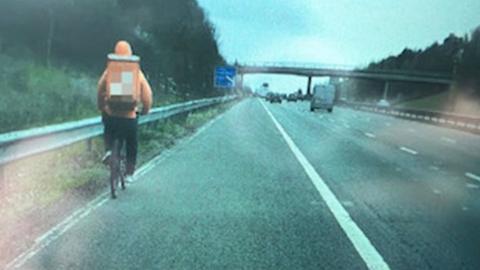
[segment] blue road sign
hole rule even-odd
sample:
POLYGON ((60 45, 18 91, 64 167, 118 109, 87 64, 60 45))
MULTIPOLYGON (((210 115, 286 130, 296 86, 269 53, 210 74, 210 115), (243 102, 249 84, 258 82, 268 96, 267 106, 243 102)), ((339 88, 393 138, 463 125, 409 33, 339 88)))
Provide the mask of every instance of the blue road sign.
POLYGON ((214 86, 218 88, 233 88, 235 87, 235 83, 236 71, 235 67, 229 66, 220 66, 215 68, 214 81, 214 86))

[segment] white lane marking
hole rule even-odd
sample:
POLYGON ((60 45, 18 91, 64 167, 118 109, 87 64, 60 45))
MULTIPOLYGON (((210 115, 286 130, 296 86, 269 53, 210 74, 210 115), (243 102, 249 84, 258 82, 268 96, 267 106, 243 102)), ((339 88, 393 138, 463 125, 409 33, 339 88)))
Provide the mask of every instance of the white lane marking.
POLYGON ((446 137, 441 137, 441 141, 442 140, 449 143, 456 144, 457 141, 453 139, 446 137))
POLYGON ((480 176, 474 174, 469 172, 465 173, 465 175, 466 177, 480 182, 480 176))
POLYGON ((342 203, 341 201, 342 205, 346 206, 344 207, 349 207, 350 208, 354 206, 354 203, 351 201, 342 201, 342 203))
POLYGON ((415 129, 411 128, 409 128, 408 131, 412 133, 415 133, 416 132, 415 129))
POLYGON ((401 146, 403 147, 400 147, 400 150, 408 153, 413 155, 417 155, 418 153, 418 152, 412 149, 405 147, 401 146))
POLYGON ((466 186, 467 188, 472 189, 478 189, 479 187, 479 185, 478 185, 467 183, 466 186))
POLYGON ((390 127, 392 124, 389 122, 385 123, 386 126, 390 127))
MULTIPOLYGON (((110 200, 110 192, 108 191, 101 194, 96 198, 91 201, 85 206, 80 208, 45 233, 41 236, 37 238, 32 246, 6 265, 6 269, 22 267, 26 262, 64 234, 71 228, 81 220, 87 216, 92 212, 110 200)), ((155 167, 159 163, 167 158, 171 152, 166 152, 156 157, 145 164, 135 172, 135 180, 138 180, 142 176, 155 167)), ((184 143, 187 143, 195 138, 211 126, 226 114, 224 112, 208 122, 196 131, 192 136, 188 137, 184 143)))
POLYGON ((462 207, 462 211, 467 211, 470 209, 468 207, 464 206, 462 207))
POLYGON ((439 191, 441 190, 435 189, 433 191, 434 194, 439 195, 443 192, 439 191))
POLYGON ((105 192, 85 206, 75 212, 63 221, 54 227, 43 235, 36 239, 34 245, 24 252, 18 256, 12 261, 6 265, 7 269, 12 268, 19 268, 31 258, 39 252, 48 246, 53 242, 60 237, 71 228, 81 220, 88 215, 93 211, 101 206, 109 200, 109 192, 105 192))
POLYGON ((368 132, 365 132, 364 135, 370 138, 376 138, 376 135, 368 132))
POLYGON ((344 127, 348 129, 352 127, 348 124, 344 124, 344 127))
POLYGON ((431 165, 433 166, 428 167, 431 169, 437 171, 440 169, 439 167, 435 166, 431 165))
POLYGON ((263 102, 260 102, 283 137, 289 147, 303 168, 310 179, 313 183, 336 220, 351 242, 369 269, 390 269, 386 262, 364 233, 353 220, 332 191, 319 175, 311 164, 303 154, 263 102))

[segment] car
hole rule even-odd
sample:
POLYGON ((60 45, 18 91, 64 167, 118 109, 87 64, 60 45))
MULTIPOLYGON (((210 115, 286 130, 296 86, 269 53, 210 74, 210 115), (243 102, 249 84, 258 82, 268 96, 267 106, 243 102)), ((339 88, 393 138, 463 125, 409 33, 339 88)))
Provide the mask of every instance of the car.
POLYGON ((386 108, 390 107, 390 103, 386 100, 385 99, 381 99, 377 104, 378 107, 386 108))
POLYGON ((265 100, 269 102, 270 101, 271 101, 272 96, 273 98, 274 93, 272 92, 268 92, 265 96, 265 100))
POLYGON ((293 101, 294 102, 298 101, 297 100, 297 95, 293 93, 292 93, 288 95, 287 98, 287 102, 293 101))
POLYGON ((313 90, 313 94, 310 105, 310 111, 315 111, 315 109, 325 109, 330 113, 333 111, 335 95, 335 88, 334 86, 329 84, 326 85, 320 84, 316 85, 315 85, 313 90))
POLYGON ((282 103, 282 100, 280 95, 278 94, 273 94, 270 98, 270 103, 282 103))

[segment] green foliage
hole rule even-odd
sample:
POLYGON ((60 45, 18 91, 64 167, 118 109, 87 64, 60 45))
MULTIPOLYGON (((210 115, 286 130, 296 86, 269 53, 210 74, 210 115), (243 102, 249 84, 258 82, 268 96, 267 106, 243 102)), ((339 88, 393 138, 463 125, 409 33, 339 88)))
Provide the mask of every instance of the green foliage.
POLYGON ((52 68, 46 68, 45 66, 26 61, 18 63, 11 57, 0 55, 1 58, 5 64, 0 67, 0 71, 6 79, 0 83, 0 90, 3 97, 0 103, 0 133, 15 130, 55 123, 78 119, 95 115, 97 114, 95 100, 96 95, 95 80, 92 79, 85 75, 72 73, 65 70, 52 68))
MULTIPOLYGON (((436 42, 430 46, 423 50, 414 50, 406 48, 399 54, 395 56, 391 56, 377 62, 370 64, 366 69, 373 70, 390 70, 410 72, 425 72, 449 75, 453 75, 460 95, 465 96, 469 96, 475 99, 480 99, 480 27, 477 27, 470 36, 458 37, 452 34, 448 37, 440 44, 436 42)), ((448 87, 437 85, 413 83, 391 83, 388 98, 395 103, 424 98, 429 96, 440 95, 446 91, 448 87)), ((377 101, 382 98, 383 88, 383 84, 369 81, 352 79, 345 82, 340 85, 340 89, 348 93, 349 98, 358 101, 377 101)), ((449 107, 442 104, 441 107, 449 107)))
POLYGON ((215 65, 225 62, 219 52, 214 29, 196 0, 149 0, 141 1, 113 0, 42 0, 2 0, 0 12, 0 89, 3 97, 0 101, 0 133, 8 131, 87 117, 97 115, 95 102, 96 82, 105 66, 106 55, 112 51, 116 42, 121 39, 128 40, 132 45, 134 52, 142 57, 142 67, 153 88, 155 107, 185 100, 218 95, 212 87, 212 71, 215 65))
MULTIPOLYGON (((106 54, 112 51, 116 41, 123 39, 131 42, 135 53, 142 57, 142 65, 147 76, 154 86, 164 84, 164 80, 171 78, 175 83, 174 91, 183 97, 191 96, 200 97, 215 94, 212 85, 211 75, 214 66, 225 61, 219 53, 214 28, 205 15, 202 9, 195 0, 147 0, 143 1, 111 0, 67 0, 63 1, 53 0, 3 0, 0 12, 0 53, 7 51, 16 57, 31 55, 41 64, 59 66, 65 65, 90 72, 92 76, 98 76, 104 67, 106 54), (24 48, 21 52, 15 48, 24 48)), ((156 96, 162 95, 159 88, 154 87, 156 96)))

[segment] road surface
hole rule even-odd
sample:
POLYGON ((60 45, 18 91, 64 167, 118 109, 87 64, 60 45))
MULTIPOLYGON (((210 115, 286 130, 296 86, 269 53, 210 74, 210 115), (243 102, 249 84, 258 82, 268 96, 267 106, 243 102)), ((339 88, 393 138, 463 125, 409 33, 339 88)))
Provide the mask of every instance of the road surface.
POLYGON ((164 158, 160 158, 115 200, 99 198, 72 219, 50 232, 12 264, 20 269, 388 269, 480 269, 480 152, 480 136, 410 121, 337 107, 331 115, 325 112, 309 112, 308 103, 268 104, 258 99, 248 99, 239 103, 205 128, 193 138, 180 144, 164 158))

